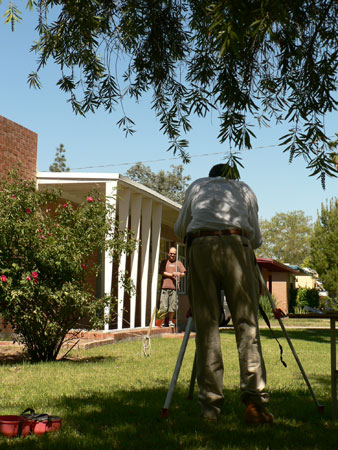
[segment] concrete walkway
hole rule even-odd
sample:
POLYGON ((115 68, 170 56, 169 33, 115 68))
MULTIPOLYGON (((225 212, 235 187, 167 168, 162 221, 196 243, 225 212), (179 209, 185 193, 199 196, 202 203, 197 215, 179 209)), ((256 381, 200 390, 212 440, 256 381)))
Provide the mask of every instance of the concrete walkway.
MULTIPOLYGON (((64 350, 72 348, 77 349, 87 349, 100 346, 115 344, 121 341, 142 340, 148 334, 149 328, 140 328, 131 330, 127 329, 123 330, 99 331, 85 331, 69 333, 63 345, 64 350)), ((184 335, 184 332, 180 333, 175 333, 175 329, 167 327, 161 328, 154 327, 151 331, 150 338, 165 338, 170 339, 175 338, 182 339, 184 335)), ((19 349, 23 347, 22 345, 8 341, 0 341, 0 350, 6 348, 19 349)), ((194 337, 196 333, 191 333, 190 338, 194 337)))

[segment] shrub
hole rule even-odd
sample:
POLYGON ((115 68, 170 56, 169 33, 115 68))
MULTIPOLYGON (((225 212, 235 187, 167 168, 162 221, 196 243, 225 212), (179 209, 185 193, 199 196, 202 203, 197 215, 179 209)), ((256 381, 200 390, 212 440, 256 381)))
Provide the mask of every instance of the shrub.
POLYGON ((6 321, 10 323, 20 342, 24 344, 32 361, 40 361, 55 360, 66 335, 72 328, 76 328, 80 320, 87 319, 93 328, 102 326, 104 306, 115 301, 111 296, 97 300, 86 284, 86 279, 91 271, 98 271, 99 267, 88 264, 90 258, 96 250, 107 250, 118 259, 122 251, 130 252, 133 248, 135 242, 124 232, 119 232, 111 207, 106 206, 105 198, 95 192, 91 194, 76 209, 70 202, 58 203, 60 192, 38 191, 34 182, 22 180, 13 172, 0 186, 0 313, 6 321))
MULTIPOLYGON (((269 298, 265 295, 263 296, 261 296, 259 302, 261 307, 269 319, 273 318, 274 316, 274 315, 271 304, 269 298)), ((259 310, 259 317, 263 318, 260 312, 259 310)), ((273 299, 276 305, 276 301, 274 297, 273 298, 273 299)))
POLYGON ((322 296, 324 297, 320 297, 319 304, 320 309, 323 310, 328 309, 332 309, 337 310, 338 308, 338 304, 337 300, 330 298, 332 297, 326 296, 322 296))
POLYGON ((319 306, 319 294, 317 289, 311 288, 313 289, 305 288, 299 288, 298 291, 296 301, 297 306, 302 306, 300 307, 304 308, 304 306, 309 306, 313 308, 318 308, 319 306))

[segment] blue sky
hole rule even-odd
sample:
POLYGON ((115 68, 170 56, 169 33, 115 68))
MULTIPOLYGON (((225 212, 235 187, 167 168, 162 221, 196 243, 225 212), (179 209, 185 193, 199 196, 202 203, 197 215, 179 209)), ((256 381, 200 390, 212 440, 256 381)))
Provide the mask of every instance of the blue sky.
MULTIPOLYGON (((46 171, 54 159, 56 149, 62 142, 66 149, 67 165, 73 170, 79 172, 102 172, 125 173, 132 163, 143 161, 155 171, 169 168, 171 164, 180 164, 180 159, 173 159, 173 154, 166 152, 169 143, 159 130, 160 126, 146 98, 138 104, 126 102, 126 112, 136 123, 136 134, 125 139, 124 133, 115 125, 121 116, 120 108, 112 114, 100 111, 85 118, 74 115, 65 95, 55 86, 59 73, 57 67, 51 63, 41 71, 42 90, 30 89, 27 84, 27 75, 35 69, 36 55, 29 52, 30 45, 36 37, 34 16, 23 11, 24 21, 16 26, 16 31, 12 33, 9 26, 0 21, 1 59, 0 84, 1 88, 0 115, 27 127, 38 134, 38 170, 46 171)), ((271 125, 270 128, 254 128, 257 139, 252 142, 253 150, 243 151, 241 156, 245 169, 241 171, 242 179, 250 185, 257 195, 261 218, 269 219, 278 212, 302 210, 314 220, 322 202, 338 195, 338 179, 327 179, 326 191, 323 191, 319 180, 309 176, 303 159, 297 159, 290 165, 288 161, 288 154, 284 154, 278 144, 278 139, 288 129, 271 125)), ((206 176, 211 166, 221 162, 228 150, 228 146, 219 144, 217 140, 218 128, 217 115, 203 119, 196 118, 192 120, 193 129, 187 137, 190 143, 189 152, 192 161, 185 168, 184 173, 194 179, 206 176)), ((338 112, 326 117, 327 132, 333 136, 338 130, 338 112)), ((1 17, 8 4, 6 0, 0 6, 1 17)), ((23 2, 18 2, 19 9, 23 10, 23 2)))

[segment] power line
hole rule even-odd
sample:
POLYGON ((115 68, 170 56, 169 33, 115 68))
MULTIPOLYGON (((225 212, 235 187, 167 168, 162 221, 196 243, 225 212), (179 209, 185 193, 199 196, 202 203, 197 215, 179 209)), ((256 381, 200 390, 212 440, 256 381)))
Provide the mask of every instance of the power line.
MULTIPOLYGON (((137 161, 131 162, 126 162, 113 164, 101 165, 81 167, 74 168, 70 168, 70 170, 80 170, 98 168, 114 167, 121 166, 136 165, 134 164, 141 163, 141 164, 148 163, 161 162, 173 160, 177 160, 182 159, 179 157, 172 157, 168 158, 165 158, 154 160, 137 161)), ((190 158, 204 157, 207 156, 224 154, 225 153, 223 150, 222 152, 218 152, 208 153, 201 154, 189 155, 190 158)), ((263 149, 275 147, 279 147, 281 145, 275 144, 273 145, 263 146, 257 147, 250 149, 250 151, 259 149, 263 149)))

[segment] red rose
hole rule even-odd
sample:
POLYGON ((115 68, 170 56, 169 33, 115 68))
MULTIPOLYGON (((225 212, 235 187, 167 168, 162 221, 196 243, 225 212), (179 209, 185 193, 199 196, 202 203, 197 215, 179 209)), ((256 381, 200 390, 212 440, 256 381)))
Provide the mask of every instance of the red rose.
POLYGON ((87 201, 90 203, 94 202, 93 201, 93 197, 87 197, 87 201))
POLYGON ((8 281, 7 280, 7 276, 6 275, 2 275, 1 277, 1 281, 4 282, 8 281))
POLYGON ((33 279, 37 279, 38 277, 38 273, 36 272, 32 272, 32 275, 33 279))
POLYGON ((32 211, 28 208, 26 208, 25 212, 28 214, 32 213, 30 212, 32 211))

